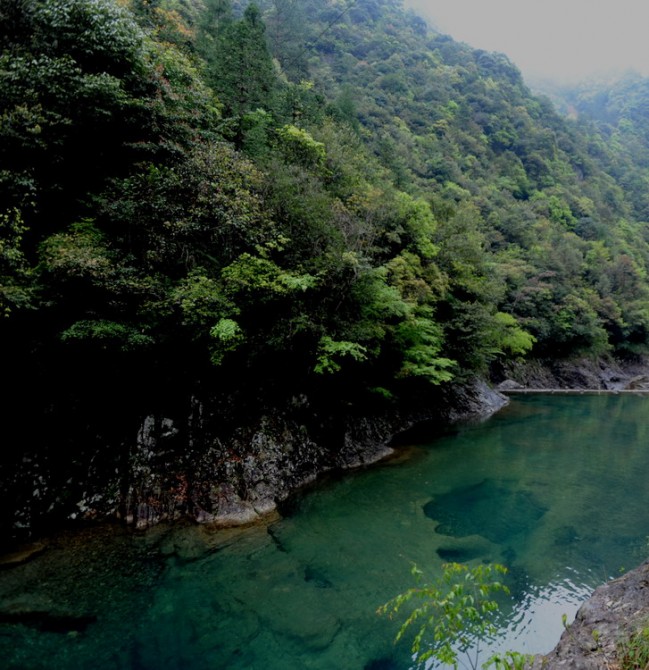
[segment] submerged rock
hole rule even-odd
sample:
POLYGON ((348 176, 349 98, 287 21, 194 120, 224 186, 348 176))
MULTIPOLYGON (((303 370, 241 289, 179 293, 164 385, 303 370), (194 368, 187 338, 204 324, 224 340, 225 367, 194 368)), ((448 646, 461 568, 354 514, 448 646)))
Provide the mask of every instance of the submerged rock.
POLYGON ((400 666, 397 661, 389 657, 374 659, 366 664, 363 670, 398 670, 400 666))
POLYGON ((39 542, 14 547, 11 551, 0 556, 0 569, 5 569, 21 565, 41 555, 47 548, 47 543, 39 542))
POLYGON ((473 546, 441 547, 436 550, 436 552, 441 559, 445 562, 466 563, 477 558, 483 557, 485 554, 484 547, 477 545, 473 546))
POLYGON ((42 632, 46 632, 66 634, 73 632, 84 632, 88 626, 96 621, 96 617, 92 615, 75 615, 44 611, 23 610, 9 611, 0 611, 0 624, 18 625, 22 625, 36 629, 42 632))
POLYGON ((322 571, 311 566, 306 566, 304 573, 304 578, 305 582, 313 584, 316 588, 332 588, 333 584, 324 574, 322 571))
POLYGON ((461 538, 476 535, 481 536, 495 544, 505 544, 515 535, 530 532, 547 510, 531 492, 518 490, 508 482, 486 479, 479 483, 468 487, 462 487, 436 497, 423 506, 424 514, 431 519, 437 521, 436 532, 453 537, 461 538))

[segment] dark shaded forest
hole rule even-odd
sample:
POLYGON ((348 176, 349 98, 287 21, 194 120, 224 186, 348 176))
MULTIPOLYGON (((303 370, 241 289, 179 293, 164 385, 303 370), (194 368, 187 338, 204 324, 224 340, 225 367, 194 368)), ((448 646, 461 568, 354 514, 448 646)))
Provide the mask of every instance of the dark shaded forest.
POLYGON ((235 424, 253 407, 273 405, 301 393, 343 406, 392 404, 420 389, 489 374, 500 362, 519 357, 634 357, 646 353, 649 340, 649 245, 647 81, 628 81, 619 93, 574 93, 584 113, 595 108, 591 119, 567 120, 547 99, 533 96, 507 57, 472 49, 434 31, 396 0, 262 0, 256 4, 224 0, 0 0, 0 316, 7 414, 17 436, 4 457, 6 467, 19 468, 25 442, 43 444, 43 458, 120 444, 148 413, 207 389, 235 424))

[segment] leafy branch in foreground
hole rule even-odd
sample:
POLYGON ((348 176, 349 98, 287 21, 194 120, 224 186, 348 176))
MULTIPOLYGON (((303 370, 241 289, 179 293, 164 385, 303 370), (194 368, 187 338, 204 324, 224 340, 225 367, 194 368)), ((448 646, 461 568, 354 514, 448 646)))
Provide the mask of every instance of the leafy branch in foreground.
MULTIPOLYGON (((442 575, 432 582, 424 582, 423 572, 415 565, 412 569, 412 574, 420 584, 400 594, 379 608, 377 613, 391 618, 401 613, 402 608, 412 603, 416 605, 399 629, 395 641, 399 641, 413 626, 416 632, 411 648, 419 667, 432 658, 439 662, 457 669, 460 661, 460 654, 465 654, 469 665, 473 670, 477 668, 481 639, 498 631, 493 619, 498 610, 498 603, 492 597, 499 592, 509 594, 509 589, 497 577, 508 572, 504 566, 498 564, 471 566, 455 563, 444 564, 442 575)), ((497 667, 519 667, 514 663, 510 666, 504 657, 493 657, 485 665, 493 664, 497 667)))

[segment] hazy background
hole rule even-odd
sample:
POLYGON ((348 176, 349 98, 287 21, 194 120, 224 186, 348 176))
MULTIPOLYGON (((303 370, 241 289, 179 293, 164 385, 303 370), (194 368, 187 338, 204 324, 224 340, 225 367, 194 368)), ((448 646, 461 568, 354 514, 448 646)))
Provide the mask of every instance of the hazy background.
POLYGON ((540 79, 545 78, 567 83, 597 75, 606 75, 630 69, 649 76, 649 0, 520 0, 404 0, 405 5, 414 9, 428 20, 439 31, 478 48, 505 53, 523 72, 527 79, 540 79))

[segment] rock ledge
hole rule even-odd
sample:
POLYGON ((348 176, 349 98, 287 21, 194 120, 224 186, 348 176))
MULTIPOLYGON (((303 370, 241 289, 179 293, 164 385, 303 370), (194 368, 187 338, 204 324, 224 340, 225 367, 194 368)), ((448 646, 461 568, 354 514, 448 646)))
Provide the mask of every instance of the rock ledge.
POLYGON ((574 622, 566 628, 558 644, 553 651, 546 655, 536 657, 532 667, 536 670, 574 669, 583 670, 612 670, 619 667, 618 649, 620 642, 627 640, 634 632, 649 625, 649 560, 623 576, 599 587, 577 612, 574 622))

